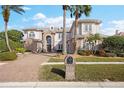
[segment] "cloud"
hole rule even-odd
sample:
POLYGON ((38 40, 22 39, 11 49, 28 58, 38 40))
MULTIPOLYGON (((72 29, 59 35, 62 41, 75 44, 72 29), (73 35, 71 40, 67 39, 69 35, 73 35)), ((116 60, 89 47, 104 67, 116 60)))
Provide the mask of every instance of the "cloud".
MULTIPOLYGON (((49 17, 49 18, 43 14, 41 13, 36 13, 38 14, 34 15, 33 20, 37 21, 35 25, 38 27, 47 27, 51 26, 58 27, 62 27, 63 25, 63 16, 53 17, 49 17)), ((70 18, 66 18, 66 26, 69 27, 71 26, 74 19, 70 18)))
POLYGON ((28 11, 32 9, 28 7, 27 7, 21 7, 26 11, 27 10, 28 11))
POLYGON ((24 22, 28 22, 30 20, 28 19, 24 17, 25 18, 22 18, 23 23, 24 22))
POLYGON ((113 27, 119 30, 124 30, 124 20, 115 20, 110 23, 112 24, 116 27, 113 27))
POLYGON ((108 35, 110 36, 115 34, 115 29, 113 28, 104 28, 106 29, 102 29, 100 32, 101 34, 108 35))
MULTIPOLYGON (((60 27, 63 26, 63 16, 57 16, 59 17, 52 18, 48 18, 45 20, 45 24, 49 25, 47 26, 51 25, 56 27, 60 27)), ((73 19, 71 18, 66 18, 66 26, 69 27, 70 27, 73 21, 73 19)))
POLYGON ((34 15, 33 20, 42 20, 46 18, 46 16, 45 15, 41 13, 36 13, 38 14, 34 15))
POLYGON ((35 26, 40 27, 45 27, 45 24, 43 22, 39 22, 35 24, 35 26))
MULTIPOLYGON (((34 15, 32 19, 36 21, 35 24, 35 26, 40 27, 47 27, 51 26, 58 27, 62 27, 63 25, 63 16, 52 17, 48 17, 42 13, 38 13, 34 15)), ((73 18, 66 18, 66 26, 69 27, 71 26, 74 19, 75 18, 71 19, 73 18)))
POLYGON ((8 25, 8 28, 9 30, 14 29, 20 30, 24 27, 22 26, 12 25, 8 25))
POLYGON ((116 30, 123 31, 124 31, 124 20, 113 20, 109 22, 108 22, 107 26, 108 25, 110 26, 107 28, 105 28, 100 31, 102 34, 109 35, 114 35, 116 30))

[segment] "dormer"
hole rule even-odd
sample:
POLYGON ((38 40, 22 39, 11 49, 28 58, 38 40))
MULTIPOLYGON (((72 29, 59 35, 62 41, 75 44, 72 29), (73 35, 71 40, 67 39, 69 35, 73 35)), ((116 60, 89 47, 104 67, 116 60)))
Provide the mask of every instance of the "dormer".
POLYGON ((54 26, 50 26, 50 30, 54 30, 54 26))
POLYGON ((63 28, 64 27, 60 27, 61 31, 63 28))

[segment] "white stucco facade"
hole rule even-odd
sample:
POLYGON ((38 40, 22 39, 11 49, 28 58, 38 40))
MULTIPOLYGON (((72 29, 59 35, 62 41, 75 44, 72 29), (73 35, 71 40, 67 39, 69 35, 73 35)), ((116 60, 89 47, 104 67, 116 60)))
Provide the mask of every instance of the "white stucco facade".
MULTIPOLYGON (((63 29, 59 27, 60 28, 54 28, 50 29, 52 28, 38 29, 25 29, 24 32, 24 36, 23 38, 25 42, 29 39, 31 39, 35 41, 36 43, 37 41, 37 48, 39 48, 40 47, 42 51, 47 52, 48 52, 48 50, 51 52, 55 52, 61 50, 62 50, 63 41, 62 39, 62 35, 63 29), (47 40, 47 36, 49 36, 49 39, 52 41, 47 40)), ((99 32, 100 30, 100 25, 101 21, 93 19, 86 19, 84 20, 79 20, 78 23, 77 34, 76 32, 77 42, 78 48, 84 49, 88 49, 88 47, 91 47, 87 45, 89 44, 88 43, 85 38, 87 36, 90 34, 95 34, 99 32)), ((70 29, 66 29, 67 33, 66 31, 67 48, 68 51, 72 51, 73 50, 73 46, 72 42, 74 37, 75 28, 74 21, 70 29)), ((35 50, 37 50, 36 48, 35 50)))

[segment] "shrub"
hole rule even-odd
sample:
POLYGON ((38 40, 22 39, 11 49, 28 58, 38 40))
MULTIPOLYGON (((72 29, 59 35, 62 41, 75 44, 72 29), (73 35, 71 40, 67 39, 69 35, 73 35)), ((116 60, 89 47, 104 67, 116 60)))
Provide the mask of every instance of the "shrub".
POLYGON ((102 43, 103 48, 106 50, 107 49, 108 51, 109 49, 111 53, 122 52, 124 52, 124 37, 122 36, 111 36, 106 38, 105 38, 102 43))
POLYGON ((93 49, 93 54, 98 56, 99 54, 99 50, 94 51, 93 49))
POLYGON ((88 56, 93 54, 91 50, 78 50, 78 54, 84 56, 88 56))
POLYGON ((19 53, 23 53, 27 50, 24 48, 16 48, 16 52, 19 53))
POLYGON ((57 53, 61 53, 63 51, 61 50, 57 50, 57 53))
POLYGON ((8 51, 8 49, 7 49, 5 40, 0 40, 0 52, 8 51))
POLYGON ((124 57, 124 53, 117 53, 117 56, 120 57, 124 57))
POLYGON ((17 57, 16 53, 14 52, 2 52, 4 53, 0 53, 0 60, 3 61, 15 60, 17 57))
POLYGON ((115 57, 118 56, 114 53, 106 53, 106 57, 115 57))
POLYGON ((99 56, 105 57, 106 56, 106 52, 105 52, 103 49, 99 50, 99 54, 98 52, 99 56))
MULTIPOLYGON (((23 43, 19 42, 15 42, 11 40, 9 40, 10 46, 12 49, 12 50, 16 50, 16 48, 22 48, 23 47, 23 43)), ((4 39, 0 40, 0 52, 8 51, 8 49, 6 45, 6 43, 4 39)))

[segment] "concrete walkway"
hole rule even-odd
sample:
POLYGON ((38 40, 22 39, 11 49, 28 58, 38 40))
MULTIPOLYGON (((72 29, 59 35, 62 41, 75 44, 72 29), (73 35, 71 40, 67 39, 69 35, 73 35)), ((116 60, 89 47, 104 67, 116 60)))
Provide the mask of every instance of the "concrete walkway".
POLYGON ((90 87, 97 88, 124 88, 124 82, 14 82, 16 83, 12 82, 8 82, 10 83, 0 83, 0 87, 29 87, 36 88, 40 87, 45 88, 92 88, 90 87))
MULTIPOLYGON (((76 62, 76 64, 124 64, 124 62, 76 62)), ((48 63, 44 63, 40 65, 55 65, 64 64, 64 62, 50 62, 48 63)))
POLYGON ((7 64, 8 63, 0 63, 0 66, 7 64))
POLYGON ((33 82, 31 81, 35 82, 38 81, 38 72, 40 65, 41 64, 48 61, 49 58, 46 56, 44 56, 40 54, 25 54, 27 55, 23 55, 16 60, 14 61, 9 61, 4 63, 8 63, 6 64, 0 65, 0 82, 33 82))

